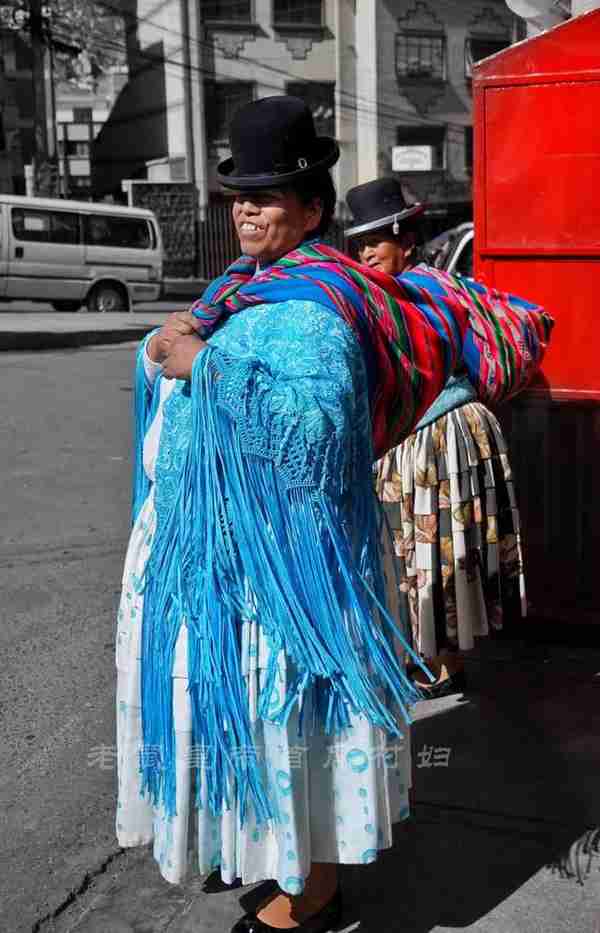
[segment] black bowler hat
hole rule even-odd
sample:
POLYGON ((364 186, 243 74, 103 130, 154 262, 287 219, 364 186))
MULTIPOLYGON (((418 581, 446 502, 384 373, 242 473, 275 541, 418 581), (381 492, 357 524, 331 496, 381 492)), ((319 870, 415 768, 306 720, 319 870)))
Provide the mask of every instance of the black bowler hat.
POLYGON ((219 164, 217 171, 219 182, 226 187, 238 189, 266 188, 290 183, 333 165, 339 157, 339 146, 332 137, 317 137, 311 111, 303 101, 297 97, 280 95, 262 99, 243 106, 233 117, 230 128, 230 145, 232 156, 219 164))
POLYGON ((392 177, 385 177, 357 186, 348 191, 346 200, 353 216, 353 226, 345 230, 345 236, 350 238, 383 228, 391 226, 395 235, 399 233, 399 224, 424 212, 427 206, 423 203, 407 204, 400 182, 392 177))

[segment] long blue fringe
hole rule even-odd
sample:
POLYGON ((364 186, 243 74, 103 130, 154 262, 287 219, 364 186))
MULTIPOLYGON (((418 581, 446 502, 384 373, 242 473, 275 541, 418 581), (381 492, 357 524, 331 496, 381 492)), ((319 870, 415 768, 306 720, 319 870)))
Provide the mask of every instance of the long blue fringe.
POLYGON ((392 642, 394 634, 414 661, 425 669, 385 610, 382 597, 384 587, 379 558, 379 526, 371 492, 370 462, 365 461, 364 484, 351 498, 334 497, 317 486, 291 487, 276 463, 247 449, 233 417, 217 403, 218 373, 211 348, 197 359, 192 378, 192 438, 176 503, 167 520, 157 528, 146 577, 142 645, 142 717, 144 744, 155 752, 142 765, 142 789, 170 815, 176 812, 175 739, 172 709, 172 671, 175 646, 182 623, 188 627, 188 670, 194 745, 204 749, 206 766, 199 775, 206 783, 204 796, 213 815, 232 805, 234 789, 243 821, 250 803, 258 821, 276 818, 276 809, 265 788, 259 760, 238 752, 255 747, 240 660, 241 620, 256 616, 270 641, 271 655, 259 701, 258 716, 284 726, 296 704, 301 709, 310 690, 315 721, 310 726, 336 734, 350 725, 351 714, 361 714, 391 734, 400 734, 399 718, 410 722, 408 709, 420 696, 405 674, 392 642), (274 712, 270 705, 279 651, 283 650, 298 672, 281 707, 274 712))
POLYGON ((160 377, 156 381, 153 387, 149 385, 146 378, 143 362, 146 344, 157 331, 156 328, 144 338, 137 350, 134 379, 134 454, 132 496, 132 524, 134 524, 145 501, 149 492, 150 484, 143 467, 143 450, 144 438, 157 410, 160 394, 160 377))

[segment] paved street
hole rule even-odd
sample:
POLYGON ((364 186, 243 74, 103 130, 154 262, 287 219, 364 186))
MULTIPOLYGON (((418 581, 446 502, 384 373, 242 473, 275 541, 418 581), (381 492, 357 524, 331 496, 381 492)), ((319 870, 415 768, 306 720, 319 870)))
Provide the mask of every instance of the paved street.
MULTIPOLYGON (((197 878, 178 888, 164 883, 146 850, 119 851, 114 838, 113 627, 129 514, 132 345, 2 356, 0 368, 0 448, 4 453, 0 482, 2 542, 0 552, 2 675, 0 679, 1 760, 0 795, 2 933, 226 933, 254 895, 246 890, 208 896, 197 878)), ((399 829, 396 848, 376 866, 344 869, 342 880, 348 909, 342 929, 387 933, 443 933, 455 929, 486 933, 600 933, 600 861, 597 832, 600 825, 600 651, 589 646, 544 645, 532 640, 487 643, 468 668, 473 689, 464 702, 456 697, 419 705, 413 739, 416 808, 413 821, 399 829)))
POLYGON ((0 799, 2 806, 1 854, 3 899, 1 929, 11 933, 30 932, 35 921, 56 909, 82 882, 87 873, 102 865, 116 850, 112 830, 114 771, 88 766, 92 748, 112 745, 113 622, 128 523, 131 374, 132 346, 103 350, 13 355, 3 354, 0 372, 2 405, 0 440, 3 457, 0 485, 2 541, 0 556, 3 599, 1 628, 3 675, 0 681, 2 730, 0 799))

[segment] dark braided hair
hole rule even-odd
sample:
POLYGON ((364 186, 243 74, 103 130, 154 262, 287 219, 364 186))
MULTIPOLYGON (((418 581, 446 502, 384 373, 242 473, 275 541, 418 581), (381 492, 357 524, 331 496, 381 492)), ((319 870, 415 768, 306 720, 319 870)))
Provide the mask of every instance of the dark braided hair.
POLYGON ((298 180, 289 186, 289 190, 294 192, 304 206, 316 199, 320 200, 322 205, 322 215, 318 226, 310 232, 309 237, 324 235, 330 227, 334 214, 337 198, 335 187, 329 171, 325 169, 298 180))

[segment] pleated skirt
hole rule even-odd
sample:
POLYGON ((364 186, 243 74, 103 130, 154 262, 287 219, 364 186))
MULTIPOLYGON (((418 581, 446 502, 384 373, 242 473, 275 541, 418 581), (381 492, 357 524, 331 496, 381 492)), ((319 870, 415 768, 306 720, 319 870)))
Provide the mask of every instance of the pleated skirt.
MULTIPOLYGON (((117 727, 118 797, 116 823, 118 842, 124 847, 153 843, 154 856, 166 881, 179 884, 192 874, 206 874, 218 868, 225 883, 240 877, 245 884, 273 878, 290 894, 300 893, 313 861, 366 865, 376 859, 379 851, 392 845, 392 823, 407 819, 411 764, 408 726, 403 737, 390 739, 360 716, 353 717, 351 727, 342 736, 300 733, 297 714, 293 714, 285 727, 258 718, 256 709, 266 670, 270 649, 258 622, 241 622, 239 643, 253 733, 253 748, 238 751, 258 757, 268 795, 275 805, 276 819, 257 824, 251 805, 243 822, 235 795, 219 815, 212 815, 206 800, 206 774, 202 748, 194 746, 188 690, 186 629, 182 627, 177 646, 173 672, 177 770, 176 815, 170 818, 140 793, 140 762, 151 750, 144 748, 141 721, 140 674, 143 577, 153 539, 156 518, 151 494, 133 529, 126 558, 117 628, 117 727)), ((294 672, 283 652, 279 658, 277 683, 271 701, 274 713, 285 697, 287 680, 294 672)))
POLYGON ((526 613, 525 590, 519 516, 506 443, 496 417, 482 404, 474 402, 462 405, 412 435, 378 462, 376 469, 376 489, 392 532, 394 544, 395 579, 391 586, 409 618, 414 648, 423 656, 430 659, 445 650, 472 650, 475 638, 500 631, 526 613))

